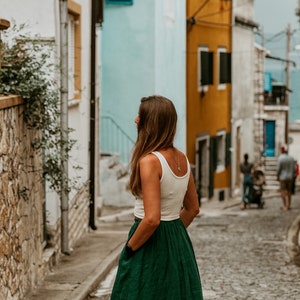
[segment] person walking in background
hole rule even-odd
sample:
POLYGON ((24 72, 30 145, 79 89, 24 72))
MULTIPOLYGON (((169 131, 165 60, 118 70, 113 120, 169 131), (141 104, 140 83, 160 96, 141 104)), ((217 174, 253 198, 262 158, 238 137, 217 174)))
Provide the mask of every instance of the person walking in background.
POLYGON ((175 148, 173 144, 177 122, 177 114, 173 103, 167 98, 160 96, 149 96, 141 99, 138 115, 135 119, 138 134, 131 161, 131 174, 129 184, 129 189, 136 198, 134 212, 135 221, 129 232, 128 239, 120 255, 118 269, 111 296, 111 300, 157 300, 161 299, 168 300, 178 300, 182 299, 197 300, 203 299, 200 276, 191 241, 186 229, 199 213, 199 204, 191 168, 185 154, 175 148))
POLYGON ((244 160, 240 165, 240 171, 243 175, 243 187, 242 202, 241 209, 245 209, 247 207, 247 203, 251 204, 253 193, 253 182, 252 173, 254 165, 248 161, 249 157, 247 153, 245 153, 244 156, 244 160))
POLYGON ((282 197, 283 206, 282 210, 289 210, 291 207, 292 190, 292 186, 294 178, 295 170, 295 165, 294 160, 288 153, 285 147, 283 145, 281 148, 281 153, 279 157, 278 156, 277 171, 277 179, 280 183, 281 199, 282 197))

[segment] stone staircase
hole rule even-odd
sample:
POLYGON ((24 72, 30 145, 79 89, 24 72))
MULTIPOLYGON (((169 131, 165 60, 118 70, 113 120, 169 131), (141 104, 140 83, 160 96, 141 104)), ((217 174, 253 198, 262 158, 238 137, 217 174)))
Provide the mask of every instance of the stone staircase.
POLYGON ((265 157, 264 167, 265 179, 266 184, 264 186, 264 191, 268 193, 278 193, 279 191, 279 183, 277 180, 277 157, 265 157))
POLYGON ((126 190, 126 186, 128 182, 129 178, 129 170, 128 166, 121 163, 119 155, 113 154, 104 154, 102 153, 100 157, 100 194, 103 200, 103 204, 106 206, 110 206, 129 207, 134 205, 134 198, 131 193, 126 190))

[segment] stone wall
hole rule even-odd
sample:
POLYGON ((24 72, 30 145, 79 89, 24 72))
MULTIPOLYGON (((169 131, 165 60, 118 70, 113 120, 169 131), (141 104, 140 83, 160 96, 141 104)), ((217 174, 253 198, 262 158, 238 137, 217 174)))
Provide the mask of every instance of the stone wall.
POLYGON ((263 163, 264 149, 264 120, 266 116, 264 114, 264 69, 265 49, 256 45, 255 49, 254 72, 254 132, 254 147, 253 160, 256 165, 262 167, 263 163))
POLYGON ((39 269, 42 260, 44 236, 43 203, 43 185, 41 179, 41 175, 42 165, 41 156, 34 151, 31 145, 31 141, 38 136, 39 132, 27 128, 22 116, 23 108, 21 97, 13 96, 11 97, 0 97, 0 209, 0 299, 22 299, 27 290, 36 284, 40 278, 39 269))
MULTIPOLYGON (((21 98, 17 96, 10 97, 0 97, 0 220, 0 299, 21 299, 36 286, 40 283, 51 267, 59 261, 61 255, 60 250, 60 218, 55 225, 50 227, 44 218, 46 217, 44 204, 45 198, 42 177, 42 157, 32 148, 31 143, 40 133, 27 128, 23 120, 23 107, 21 98)), ((76 246, 77 241, 88 232, 89 224, 89 187, 88 182, 70 199, 69 212, 69 243, 70 249, 76 246)))

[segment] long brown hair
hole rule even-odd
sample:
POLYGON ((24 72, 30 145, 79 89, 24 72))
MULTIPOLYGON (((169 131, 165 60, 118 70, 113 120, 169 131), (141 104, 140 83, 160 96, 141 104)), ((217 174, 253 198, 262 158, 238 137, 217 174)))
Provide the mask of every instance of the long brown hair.
POLYGON ((139 163, 140 159, 151 152, 160 150, 166 148, 173 147, 173 143, 176 131, 177 119, 177 115, 176 110, 172 101, 162 96, 154 95, 155 96, 144 97, 141 99, 141 103, 139 109, 139 121, 137 125, 138 134, 133 153, 130 165, 131 167, 131 174, 129 184, 128 186, 134 196, 141 196, 141 183, 139 169, 139 163))

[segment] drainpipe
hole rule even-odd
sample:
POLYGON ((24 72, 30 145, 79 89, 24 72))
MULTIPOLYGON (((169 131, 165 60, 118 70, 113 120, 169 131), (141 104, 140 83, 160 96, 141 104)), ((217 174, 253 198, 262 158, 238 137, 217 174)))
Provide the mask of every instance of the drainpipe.
MULTIPOLYGON (((229 112, 230 124, 230 164, 229 179, 230 183, 229 196, 231 198, 233 198, 234 194, 234 184, 235 180, 233 178, 234 173, 232 169, 234 165, 236 171, 236 168, 235 163, 233 165, 233 152, 234 150, 236 154, 236 146, 237 145, 233 144, 236 140, 233 129, 233 122, 234 122, 232 110, 233 104, 233 96, 232 81, 231 79, 230 96, 230 108, 229 112), (235 145, 235 147, 232 146, 235 145)), ((235 25, 234 18, 235 13, 233 5, 231 3, 231 53, 233 52, 234 42, 234 35, 235 37, 234 28, 235 25)), ((233 58, 232 56, 231 63, 231 69, 233 72, 233 58)), ((236 163, 236 155, 235 153, 234 158, 234 159, 236 163)), ((231 73, 231 78, 233 77, 231 73)))
POLYGON ((286 145, 289 145, 289 139, 288 141, 289 133, 289 120, 290 100, 290 65, 289 60, 290 62, 291 41, 292 32, 290 23, 289 22, 286 34, 287 35, 286 42, 286 69, 285 67, 286 75, 286 90, 285 94, 286 98, 286 105, 288 106, 288 110, 286 112, 286 120, 285 137, 285 141, 286 145))
POLYGON ((89 206, 90 210, 89 225, 91 229, 96 230, 97 228, 95 224, 95 159, 96 155, 95 151, 96 147, 95 148, 96 116, 96 90, 95 92, 96 84, 96 23, 97 5, 96 0, 91 0, 91 48, 90 79, 91 83, 90 84, 90 172, 89 177, 90 185, 89 183, 90 204, 89 206))
POLYGON ((60 198, 61 202, 61 249, 62 253, 69 255, 70 254, 68 238, 68 207, 69 203, 68 194, 68 165, 67 154, 66 150, 68 146, 68 11, 67 0, 60 0, 60 67, 61 93, 60 91, 61 99, 61 106, 60 104, 61 114, 60 123, 61 129, 61 141, 64 141, 61 146, 61 171, 62 175, 61 188, 60 198))

